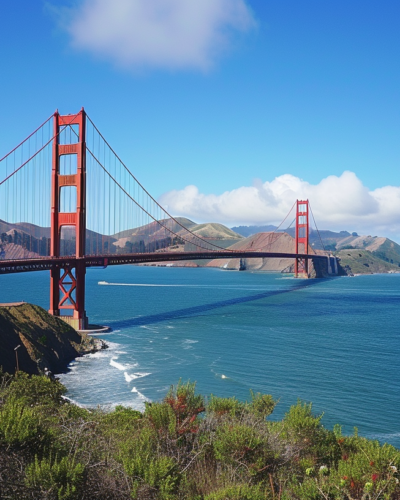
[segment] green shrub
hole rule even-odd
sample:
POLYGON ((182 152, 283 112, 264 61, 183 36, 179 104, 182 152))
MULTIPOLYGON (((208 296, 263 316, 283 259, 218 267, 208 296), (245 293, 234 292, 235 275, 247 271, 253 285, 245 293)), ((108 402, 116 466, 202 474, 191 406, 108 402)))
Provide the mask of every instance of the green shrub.
POLYGON ((142 418, 142 413, 129 407, 117 406, 113 412, 103 414, 100 419, 101 423, 114 429, 118 429, 119 431, 128 430, 137 424, 138 419, 142 418))
POLYGON ((171 458, 166 456, 156 457, 138 454, 133 458, 129 460, 125 460, 124 465, 126 472, 133 478, 133 497, 135 498, 138 490, 144 486, 158 490, 160 499, 166 500, 174 498, 174 494, 177 490, 180 478, 175 461, 171 458))
POLYGON ((164 402, 160 403, 147 403, 145 407, 145 415, 150 421, 156 430, 159 432, 169 433, 171 435, 175 435, 177 430, 177 419, 176 414, 170 404, 164 402))
POLYGON ((264 394, 260 393, 254 393, 251 389, 250 391, 251 397, 251 401, 248 406, 250 412, 258 417, 266 419, 273 411, 277 403, 271 395, 264 394))
POLYGON ((238 415, 242 413, 245 406, 245 404, 241 402, 235 397, 226 398, 218 397, 214 395, 211 395, 210 400, 207 406, 207 413, 213 413, 218 416, 228 414, 233 417, 238 415))
POLYGON ((57 380, 52 380, 47 377, 34 375, 30 376, 24 372, 19 372, 18 376, 14 377, 12 381, 8 386, 5 392, 5 396, 23 400, 27 406, 52 406, 56 409, 63 401, 61 396, 66 393, 66 388, 57 380))
POLYGON ((82 490, 84 478, 84 466, 79 463, 75 463, 74 459, 67 457, 63 457, 60 461, 44 458, 40 461, 36 456, 35 461, 26 467, 26 477, 25 481, 27 486, 34 489, 39 490, 45 499, 69 500, 78 499, 82 490))
POLYGON ((313 436, 320 427, 321 426, 320 421, 323 415, 315 416, 312 413, 312 403, 309 404, 298 401, 296 405, 292 405, 289 410, 285 415, 283 422, 287 430, 295 437, 301 438, 313 436))
POLYGON ((217 428, 214 444, 215 457, 219 460, 229 463, 247 462, 253 459, 261 445, 265 444, 263 438, 256 429, 244 424, 226 422, 217 428))
POLYGON ((21 446, 34 443, 43 437, 43 432, 40 415, 32 408, 25 406, 23 402, 17 400, 13 398, 7 400, 5 404, 0 409, 0 439, 10 445, 17 445, 21 446))
POLYGON ((253 486, 245 484, 241 485, 236 485, 224 488, 205 496, 203 500, 265 500, 267 497, 265 492, 265 488, 260 485, 253 486))

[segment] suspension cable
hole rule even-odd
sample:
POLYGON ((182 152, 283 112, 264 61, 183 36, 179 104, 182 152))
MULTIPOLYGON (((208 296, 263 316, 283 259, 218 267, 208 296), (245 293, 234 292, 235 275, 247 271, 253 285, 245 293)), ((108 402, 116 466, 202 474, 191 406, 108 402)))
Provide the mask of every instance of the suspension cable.
POLYGON ((143 186, 137 179, 123 162, 104 137, 95 125, 88 115, 86 115, 88 119, 94 128, 103 140, 128 173, 136 182, 154 203, 171 219, 175 222, 186 231, 194 235, 195 237, 209 245, 211 245, 218 249, 226 251, 227 249, 214 244, 208 242, 202 238, 196 235, 189 230, 181 223, 171 215, 159 204, 143 186))
MULTIPOLYGON (((314 217, 310 203, 308 203, 316 229, 322 246, 324 252, 326 252, 326 250, 323 243, 322 238, 321 236, 314 217)), ((315 251, 314 249, 314 253, 316 253, 315 251)))
POLYGON ((51 115, 48 119, 33 132, 24 140, 12 150, 8 153, 2 158, 0 159, 0 163, 1 162, 9 156, 15 151, 22 145, 27 141, 37 132, 45 125, 47 124, 47 122, 55 115, 51 115))
POLYGON ((59 130, 59 132, 52 137, 51 138, 48 142, 37 151, 26 161, 16 169, 13 172, 0 182, 0 186, 12 177, 34 158, 42 151, 56 138, 65 130, 76 117, 79 113, 75 114, 77 115, 71 115, 72 117, 70 123, 65 124, 63 128, 59 130))
MULTIPOLYGON (((145 213, 155 222, 165 229, 173 235, 185 241, 185 242, 193 244, 194 242, 189 240, 175 232, 173 230, 162 224, 162 222, 158 220, 147 210, 138 203, 121 185, 108 171, 104 166, 97 158, 91 150, 87 146, 86 148, 87 150, 93 158, 104 171, 110 178, 125 194, 132 201, 145 213)), ((220 250, 234 252, 233 250, 226 249, 213 244, 198 236, 194 233, 181 224, 179 224, 183 229, 197 239, 220 250)), ((206 250, 210 250, 201 245, 197 244, 200 248, 204 248, 206 250)), ((159 207, 166 213, 162 207, 156 202, 159 207)), ((178 222, 171 216, 169 216, 173 221, 178 222)), ((150 195, 150 197, 154 202, 154 200, 150 195)))

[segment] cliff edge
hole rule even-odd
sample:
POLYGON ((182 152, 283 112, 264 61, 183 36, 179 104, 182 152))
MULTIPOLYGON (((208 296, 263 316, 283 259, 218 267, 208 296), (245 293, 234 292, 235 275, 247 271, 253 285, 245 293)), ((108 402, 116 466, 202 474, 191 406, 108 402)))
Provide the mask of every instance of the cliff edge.
POLYGON ((18 355, 19 369, 30 374, 41 374, 45 368, 56 374, 65 371, 69 363, 77 357, 90 352, 94 352, 100 348, 98 341, 84 334, 80 334, 62 320, 49 314, 41 307, 26 303, 0 305, 0 366, 6 372, 15 374, 18 355), (16 352, 16 346, 20 346, 16 352))

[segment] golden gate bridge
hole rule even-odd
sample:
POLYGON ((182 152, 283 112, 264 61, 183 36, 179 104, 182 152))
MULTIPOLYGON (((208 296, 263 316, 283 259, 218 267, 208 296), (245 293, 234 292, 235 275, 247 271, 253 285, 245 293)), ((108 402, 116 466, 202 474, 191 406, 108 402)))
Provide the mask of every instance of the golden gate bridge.
POLYGON ((50 313, 63 319, 80 331, 88 326, 85 308, 85 274, 88 267, 206 259, 239 258, 293 258, 295 277, 309 277, 309 261, 323 261, 332 275, 337 263, 324 252, 317 253, 309 246, 310 216, 311 207, 308 200, 295 201, 295 235, 293 252, 285 253, 273 251, 273 245, 283 233, 270 233, 268 244, 261 249, 241 250, 222 247, 222 243, 200 236, 189 229, 181 218, 175 218, 160 205, 140 183, 118 156, 82 108, 76 115, 60 115, 57 111, 23 141, 0 160, 0 233, 2 226, 20 230, 23 236, 19 244, 23 251, 11 256, 1 250, 13 241, 10 231, 1 234, 0 246, 0 274, 4 274, 46 270, 50 270, 50 313))

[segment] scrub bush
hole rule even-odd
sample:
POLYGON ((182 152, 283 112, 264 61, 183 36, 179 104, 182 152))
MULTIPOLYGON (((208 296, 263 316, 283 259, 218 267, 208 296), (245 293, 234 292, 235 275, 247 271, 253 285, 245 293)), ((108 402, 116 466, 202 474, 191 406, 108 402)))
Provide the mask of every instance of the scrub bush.
POLYGON ((83 484, 84 474, 84 466, 79 463, 75 463, 74 459, 68 457, 64 457, 60 460, 56 459, 52 462, 51 457, 40 460, 35 456, 35 461, 26 467, 26 482, 27 486, 40 493, 41 497, 50 500, 74 500, 79 498, 83 484))
POLYGON ((204 497, 204 500, 265 500, 266 498, 265 488, 259 485, 255 486, 245 484, 243 485, 237 485, 224 488, 221 489, 204 497))
POLYGON ((321 424, 322 415, 313 415, 311 404, 299 402, 290 408, 281 422, 267 419, 277 404, 270 395, 251 393, 251 400, 243 403, 235 398, 211 396, 205 412, 204 397, 195 393, 195 383, 180 383, 171 388, 162 401, 146 404, 144 414, 130 408, 118 407, 112 412, 79 408, 62 398, 65 389, 59 382, 20 373, 11 379, 0 372, 0 498, 62 500, 127 500, 131 498, 139 500, 400 500, 400 449, 357 436, 344 436, 339 425, 332 432, 321 424))
POLYGON ((28 407, 21 401, 14 398, 10 398, 6 402, 0 409, 0 440, 9 445, 18 446, 37 446, 43 439, 44 432, 41 423, 41 416, 32 408, 28 407))

